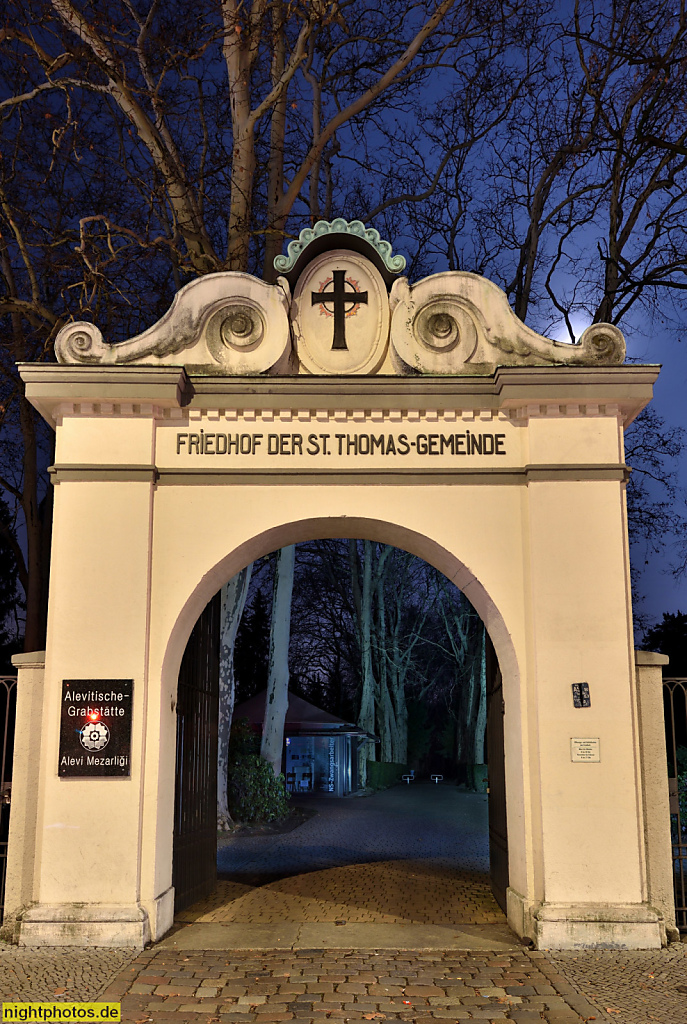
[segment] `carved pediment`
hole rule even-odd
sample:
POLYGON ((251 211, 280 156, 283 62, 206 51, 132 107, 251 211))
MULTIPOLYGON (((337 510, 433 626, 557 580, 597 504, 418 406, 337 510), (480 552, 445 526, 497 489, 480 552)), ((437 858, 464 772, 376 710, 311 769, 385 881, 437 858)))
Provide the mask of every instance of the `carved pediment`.
POLYGON ((105 341, 95 324, 74 322, 61 329, 56 341, 57 358, 60 363, 114 365, 182 365, 191 373, 239 375, 310 373, 320 375, 380 374, 483 375, 493 373, 497 366, 574 365, 603 366, 623 363, 626 345, 620 329, 607 323, 589 326, 577 344, 558 343, 537 333, 516 318, 503 291, 490 280, 470 273, 449 271, 435 274, 413 284, 393 276, 406 266, 402 256, 392 256, 391 245, 361 223, 339 220, 318 223, 289 245, 289 254, 274 261, 285 274, 273 285, 241 272, 213 273, 190 283, 179 291, 167 313, 147 331, 117 345, 105 341))

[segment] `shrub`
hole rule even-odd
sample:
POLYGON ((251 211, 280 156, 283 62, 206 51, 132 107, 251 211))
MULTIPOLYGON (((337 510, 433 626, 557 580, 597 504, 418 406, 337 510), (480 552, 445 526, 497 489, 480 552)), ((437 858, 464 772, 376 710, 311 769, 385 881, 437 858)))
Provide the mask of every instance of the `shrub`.
POLYGON ((229 760, 232 761, 240 756, 250 754, 259 754, 260 748, 260 733, 253 729, 248 719, 244 717, 233 722, 231 728, 229 747, 229 760))
POLYGON ((241 753, 235 755, 229 765, 228 774, 228 794, 229 812, 235 820, 247 823, 264 823, 281 819, 287 816, 289 812, 288 800, 290 796, 286 793, 284 775, 275 776, 269 763, 255 753, 241 753))
POLYGON ((400 782, 402 775, 407 773, 407 766, 403 764, 390 762, 380 762, 367 760, 367 783, 368 787, 376 791, 388 788, 400 782))

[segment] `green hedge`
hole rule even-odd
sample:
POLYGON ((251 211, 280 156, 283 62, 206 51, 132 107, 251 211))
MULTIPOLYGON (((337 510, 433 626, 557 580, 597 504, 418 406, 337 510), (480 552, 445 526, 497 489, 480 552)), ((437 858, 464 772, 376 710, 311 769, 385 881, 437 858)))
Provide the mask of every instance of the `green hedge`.
POLYGON ((374 790, 380 790, 388 788, 400 782, 403 774, 407 774, 407 765, 398 763, 373 761, 367 760, 367 783, 368 787, 374 790))

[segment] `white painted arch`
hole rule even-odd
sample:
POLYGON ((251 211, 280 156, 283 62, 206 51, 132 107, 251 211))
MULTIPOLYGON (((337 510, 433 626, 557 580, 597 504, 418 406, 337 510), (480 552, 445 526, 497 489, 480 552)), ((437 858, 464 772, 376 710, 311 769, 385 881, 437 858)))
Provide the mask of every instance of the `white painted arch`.
MULTIPOLYGON (((226 581, 251 562, 286 545, 318 539, 343 538, 377 541, 408 551, 436 568, 467 596, 484 622, 494 645, 502 673, 504 698, 511 711, 505 718, 506 783, 509 834, 512 838, 513 876, 522 884, 522 876, 533 856, 523 826, 526 805, 519 709, 522 703, 520 672, 516 651, 509 628, 498 607, 473 571, 465 563, 470 551, 461 551, 463 560, 455 552, 470 545, 463 539, 450 550, 427 533, 423 534, 404 526, 401 517, 383 521, 344 514, 337 517, 314 517, 273 525, 231 550, 213 566, 188 581, 189 594, 168 635, 166 625, 160 626, 160 634, 170 637, 162 658, 161 692, 170 695, 170 707, 175 694, 181 660, 191 631, 204 607, 226 581)), ((175 723, 173 716, 162 714, 160 748, 165 751, 165 763, 161 765, 161 777, 168 779, 174 775, 175 723)), ((169 839, 158 852, 164 875, 171 872, 171 836, 169 823, 157 826, 169 839)), ((167 788, 158 794, 160 814, 173 817, 173 793, 167 788)), ((219 546, 224 538, 220 530, 219 546)))
POLYGON ((188 582, 192 587, 172 629, 163 659, 162 676, 163 683, 177 680, 182 656, 192 628, 208 602, 228 580, 252 562, 284 546, 315 540, 337 538, 367 540, 388 544, 406 551, 422 559, 444 574, 453 584, 467 596, 485 623, 497 653, 502 670, 517 685, 518 672, 517 659, 507 627, 496 605, 468 565, 468 552, 464 552, 464 561, 429 536, 409 529, 400 522, 355 518, 343 514, 338 517, 307 518, 271 527, 230 551, 210 569, 188 582))

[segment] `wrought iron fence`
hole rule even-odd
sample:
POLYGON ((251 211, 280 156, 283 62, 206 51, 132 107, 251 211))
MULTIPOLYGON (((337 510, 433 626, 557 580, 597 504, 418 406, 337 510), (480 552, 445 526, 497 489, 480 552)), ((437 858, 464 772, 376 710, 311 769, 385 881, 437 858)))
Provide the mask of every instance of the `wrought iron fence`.
POLYGON ((663 678, 663 691, 668 769, 675 905, 677 925, 681 932, 687 933, 687 677, 674 678, 663 678))
POLYGON ((12 758, 14 746, 16 712, 17 676, 0 676, 0 924, 3 918, 7 861, 12 774, 12 758))

